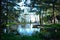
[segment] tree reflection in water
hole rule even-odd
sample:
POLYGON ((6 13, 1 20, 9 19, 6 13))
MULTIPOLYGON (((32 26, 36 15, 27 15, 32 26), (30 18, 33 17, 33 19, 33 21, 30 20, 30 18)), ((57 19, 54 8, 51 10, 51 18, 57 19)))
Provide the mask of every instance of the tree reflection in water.
POLYGON ((32 28, 33 25, 31 24, 26 24, 26 26, 25 24, 26 28, 22 28, 22 26, 20 25, 18 25, 18 30, 17 28, 18 33, 22 35, 26 35, 30 36, 35 33, 38 32, 40 32, 40 28, 32 28))

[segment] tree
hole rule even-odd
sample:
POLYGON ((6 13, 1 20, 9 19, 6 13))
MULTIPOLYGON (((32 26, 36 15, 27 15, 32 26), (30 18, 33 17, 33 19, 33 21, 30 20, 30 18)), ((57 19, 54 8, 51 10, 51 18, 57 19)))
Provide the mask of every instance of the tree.
POLYGON ((13 2, 8 1, 4 0, 6 1, 2 0, 1 3, 1 7, 0 5, 1 9, 0 7, 1 11, 0 18, 0 24, 1 28, 0 32, 2 30, 3 32, 4 26, 6 29, 6 26, 9 22, 9 25, 11 21, 12 22, 17 21, 17 17, 19 16, 19 13, 16 13, 18 11, 19 12, 19 10, 16 11, 14 8, 15 5, 18 5, 12 1, 13 2))

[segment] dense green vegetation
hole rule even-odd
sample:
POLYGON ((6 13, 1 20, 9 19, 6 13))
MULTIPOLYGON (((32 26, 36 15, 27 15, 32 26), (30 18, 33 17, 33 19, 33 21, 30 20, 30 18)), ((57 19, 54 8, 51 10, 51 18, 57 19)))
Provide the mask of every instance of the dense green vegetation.
POLYGON ((16 34, 2 34, 1 36, 2 40, 53 40, 51 39, 56 40, 60 40, 60 26, 59 28, 60 24, 52 24, 50 25, 45 25, 44 28, 41 28, 41 32, 40 33, 36 33, 34 36, 34 34, 31 36, 23 36, 16 34), (47 29, 47 27, 48 27, 48 28, 47 29), (56 30, 58 31, 55 31, 56 30))
POLYGON ((2 40, 41 40, 41 37, 39 35, 27 36, 23 36, 11 34, 3 34, 2 36, 2 40))
MULTIPOLYGON (((59 23, 60 21, 60 13, 59 15, 60 11, 60 3, 56 1, 59 1, 57 0, 40 0, 42 1, 38 0, 33 0, 29 6, 32 8, 37 7, 38 9, 38 13, 37 11, 36 15, 39 15, 40 23, 40 24, 44 24, 41 22, 44 20, 46 24, 50 24, 48 25, 44 25, 42 29, 41 27, 41 32, 40 33, 36 33, 36 35, 28 36, 23 36, 16 34, 18 35, 14 34, 10 34, 12 33, 7 34, 9 33, 5 34, 4 35, 3 30, 5 27, 6 29, 8 25, 10 28, 10 25, 19 24, 27 24, 23 22, 20 23, 18 20, 19 14, 21 14, 21 10, 19 9, 20 10, 13 9, 15 8, 13 7, 18 5, 12 1, 13 2, 8 1, 4 0, 6 1, 2 0, 1 2, 0 11, 1 9, 0 18, 0 32, 1 40, 60 40, 60 24, 58 23, 59 24, 55 24, 51 23, 51 24, 47 21, 51 19, 50 18, 49 15, 52 15, 54 15, 52 17, 56 17, 57 15, 58 21, 59 23), (43 17, 43 14, 46 14, 46 15, 43 17), (39 6, 34 6, 36 4, 39 6), (43 13, 40 12, 43 10, 43 13), (46 11, 50 10, 49 11, 49 12, 46 11), (48 14, 49 14, 48 16, 47 13, 48 14), (45 13, 44 12, 45 10, 45 13), (50 11, 51 11, 51 12, 50 13, 50 11), (56 12, 56 13, 55 14, 55 12, 56 12), (41 17, 42 17, 42 18, 41 19, 41 17), (47 17, 48 17, 48 18, 47 19, 47 17), (49 23, 46 23, 47 22, 49 23)), ((52 18, 54 19, 56 18, 52 18)), ((24 21, 25 21, 25 20, 24 19, 24 21)), ((7 29, 7 31, 8 31, 8 30, 7 29)))
POLYGON ((45 27, 56 28, 60 28, 60 24, 52 24, 48 25, 43 26, 45 27))

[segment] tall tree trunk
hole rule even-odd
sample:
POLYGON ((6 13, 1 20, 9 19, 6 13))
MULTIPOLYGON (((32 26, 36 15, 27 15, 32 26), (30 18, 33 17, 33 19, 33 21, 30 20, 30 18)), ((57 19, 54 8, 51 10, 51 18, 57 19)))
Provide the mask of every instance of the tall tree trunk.
POLYGON ((55 6, 53 2, 53 15, 54 25, 55 23, 55 17, 54 10, 54 6, 55 6))

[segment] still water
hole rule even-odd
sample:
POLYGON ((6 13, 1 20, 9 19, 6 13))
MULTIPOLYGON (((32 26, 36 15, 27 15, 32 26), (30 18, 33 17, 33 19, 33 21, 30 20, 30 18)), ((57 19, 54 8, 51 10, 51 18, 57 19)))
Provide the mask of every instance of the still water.
POLYGON ((33 24, 27 24, 26 23, 25 28, 21 28, 23 27, 20 25, 18 25, 18 29, 17 30, 19 34, 23 35, 27 35, 32 36, 30 35, 37 33, 35 32, 40 32, 40 28, 33 28, 33 24))

